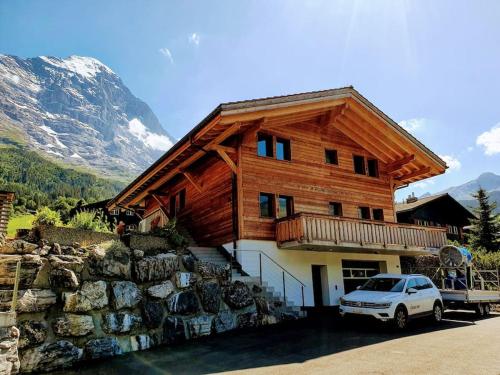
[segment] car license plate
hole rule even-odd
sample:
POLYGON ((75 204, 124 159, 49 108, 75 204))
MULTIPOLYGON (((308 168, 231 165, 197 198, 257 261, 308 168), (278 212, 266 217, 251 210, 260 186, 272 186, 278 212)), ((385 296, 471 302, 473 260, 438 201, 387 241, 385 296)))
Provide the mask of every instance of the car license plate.
POLYGON ((353 313, 357 314, 361 314, 364 312, 360 309, 356 309, 355 307, 352 311, 353 313))

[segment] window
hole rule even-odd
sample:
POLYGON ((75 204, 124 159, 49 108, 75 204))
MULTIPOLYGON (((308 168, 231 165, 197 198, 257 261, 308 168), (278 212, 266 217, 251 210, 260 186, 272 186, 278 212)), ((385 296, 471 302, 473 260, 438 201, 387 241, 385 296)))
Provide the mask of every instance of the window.
POLYGON ((272 194, 264 193, 260 193, 259 197, 260 211, 260 216, 264 218, 270 218, 274 217, 274 195, 272 194))
POLYGON ((289 140, 278 138, 276 141, 276 156, 277 160, 285 160, 290 161, 291 159, 291 153, 290 140, 289 140))
POLYGON ((424 278, 417 278, 416 280, 417 286, 416 290, 421 290, 428 289, 432 288, 432 286, 428 280, 424 278))
POLYGON ((186 189, 182 189, 179 193, 179 209, 181 210, 185 208, 186 202, 186 189))
POLYGON ((134 211, 130 210, 126 210, 126 216, 134 216, 134 211))
POLYGON ((355 155, 353 157, 354 168, 354 172, 357 174, 361 174, 365 175, 366 174, 365 169, 365 159, 363 156, 359 156, 355 155))
POLYGON ((328 164, 338 165, 338 155, 337 150, 325 149, 325 162, 328 164))
POLYGON ((135 231, 137 228, 138 227, 134 224, 129 224, 131 225, 127 225, 126 228, 127 231, 135 231))
POLYGON ((258 136, 258 156, 269 157, 273 157, 273 137, 269 135, 259 133, 258 136))
POLYGON ((171 217, 175 217, 177 214, 177 210, 176 201, 177 203, 176 195, 172 195, 170 198, 169 204, 170 214, 171 217))
POLYGON ((110 210, 110 215, 114 216, 118 216, 120 214, 120 210, 117 208, 113 208, 115 209, 110 210))
POLYGON ((368 175, 371 177, 379 177, 378 162, 378 160, 374 159, 368 159, 367 163, 368 167, 368 175))
POLYGON ((330 202, 329 205, 329 214, 333 216, 342 216, 342 204, 337 202, 330 202))
POLYGON ((372 210, 373 219, 376 220, 380 221, 384 221, 384 216, 383 209, 379 209, 377 208, 372 210))
POLYGON ((412 288, 417 289, 417 284, 416 279, 412 279, 408 280, 406 290, 407 292, 409 288, 412 288))
POLYGON ((367 219, 367 220, 371 219, 370 210, 370 208, 368 207, 359 207, 358 210, 359 218, 362 219, 367 219))
POLYGON ((278 207, 278 217, 280 218, 289 216, 293 215, 293 198, 288 196, 279 196, 278 199, 279 204, 278 207))

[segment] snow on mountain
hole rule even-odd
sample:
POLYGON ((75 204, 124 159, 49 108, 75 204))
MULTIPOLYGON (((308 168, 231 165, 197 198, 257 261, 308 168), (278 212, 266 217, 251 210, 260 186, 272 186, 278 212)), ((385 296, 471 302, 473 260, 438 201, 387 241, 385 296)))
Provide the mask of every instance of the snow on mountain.
POLYGON ((22 134, 23 142, 31 149, 68 163, 89 167, 108 175, 136 175, 157 159, 161 154, 172 146, 175 141, 163 128, 147 104, 134 96, 121 80, 119 76, 103 63, 92 57, 73 56, 63 59, 47 56, 23 59, 15 56, 0 55, 0 143, 8 141, 5 135, 11 132, 22 134))

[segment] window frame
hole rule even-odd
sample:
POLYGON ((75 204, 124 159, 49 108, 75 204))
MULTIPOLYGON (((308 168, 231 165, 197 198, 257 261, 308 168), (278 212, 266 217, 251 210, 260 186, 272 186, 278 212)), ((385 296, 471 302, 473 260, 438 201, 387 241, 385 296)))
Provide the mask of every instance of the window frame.
POLYGON ((338 166, 339 164, 338 154, 338 150, 325 148, 324 151, 325 160, 325 164, 329 165, 333 165, 338 166), (329 153, 333 153, 334 157, 334 162, 330 162, 328 161, 329 157, 328 155, 329 153))
POLYGON ((274 140, 274 136, 270 134, 262 132, 258 132, 257 135, 257 156, 265 158, 275 158, 275 153, 274 146, 275 142, 274 140), (265 155, 260 154, 260 150, 259 143, 262 141, 261 138, 265 138, 262 140, 266 141, 266 150, 265 155), (270 149, 267 144, 267 143, 268 139, 270 142, 270 149), (270 151, 270 155, 269 156, 268 151, 270 151))
POLYGON ((328 206, 329 210, 329 215, 335 217, 342 217, 343 215, 343 210, 342 203, 340 202, 335 202, 331 201, 333 202, 329 202, 328 206), (336 214, 332 213, 332 207, 335 207, 335 205, 338 205, 339 210, 339 214, 336 214))
POLYGON ((371 214, 371 210, 369 206, 358 206, 358 215, 360 220, 372 220, 371 214), (366 211, 364 212, 368 213, 368 218, 364 218, 362 215, 362 213, 365 208, 366 211))
POLYGON ((360 175, 364 175, 366 176, 367 171, 366 164, 366 160, 365 156, 353 154, 353 169, 355 174, 360 175), (359 165, 362 166, 362 172, 360 171, 358 172, 356 167, 357 165, 356 160, 357 158, 361 159, 362 163, 359 165))
POLYGON ((271 193, 261 192, 260 191, 258 196, 259 212, 259 218, 264 219, 275 219, 276 217, 276 201, 275 194, 271 193), (269 199, 269 206, 268 210, 269 216, 265 215, 262 215, 262 203, 261 198, 266 195, 269 199))
POLYGON ((291 140, 286 138, 280 137, 274 137, 275 141, 274 140, 275 148, 275 159, 279 161, 291 161, 292 159, 291 144, 291 140), (283 145, 283 158, 279 158, 278 155, 279 151, 278 150, 278 143, 284 144, 283 145))
POLYGON ((134 216, 134 211, 129 209, 128 208, 125 212, 125 215, 128 216, 134 216))
POLYGON ((378 159, 372 158, 367 158, 366 161, 366 168, 367 176, 374 178, 379 178, 380 175, 379 170, 379 166, 378 159), (370 162, 374 162, 374 174, 371 174, 370 162))
POLYGON ((277 207, 276 213, 276 217, 278 218, 282 218, 292 216, 294 213, 294 200, 293 196, 283 195, 278 195, 277 198, 277 203, 276 207, 277 207), (281 216, 281 204, 280 200, 285 198, 286 202, 286 210, 285 215, 281 216))
POLYGON ((120 214, 120 209, 118 208, 114 208, 110 210, 109 213, 112 216, 119 216, 120 214))

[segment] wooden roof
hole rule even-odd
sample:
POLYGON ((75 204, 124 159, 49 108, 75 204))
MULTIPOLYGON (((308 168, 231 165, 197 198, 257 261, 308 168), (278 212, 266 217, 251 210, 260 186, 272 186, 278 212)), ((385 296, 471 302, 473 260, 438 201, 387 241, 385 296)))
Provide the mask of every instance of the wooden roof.
POLYGON ((314 121, 326 126, 334 126, 383 162, 393 178, 396 185, 401 185, 443 173, 447 167, 445 162, 371 103, 352 87, 335 89, 221 104, 150 167, 138 177, 113 199, 108 206, 133 206, 177 174, 181 173, 193 163, 226 139, 233 135, 255 126, 277 127, 293 123, 314 121))
POLYGON ((455 199, 448 193, 444 193, 440 194, 432 195, 426 197, 420 198, 414 201, 406 203, 395 203, 395 209, 397 213, 409 212, 425 206, 431 203, 441 199, 448 199, 454 204, 461 207, 465 213, 468 218, 475 218, 474 214, 471 212, 459 202, 455 199))

